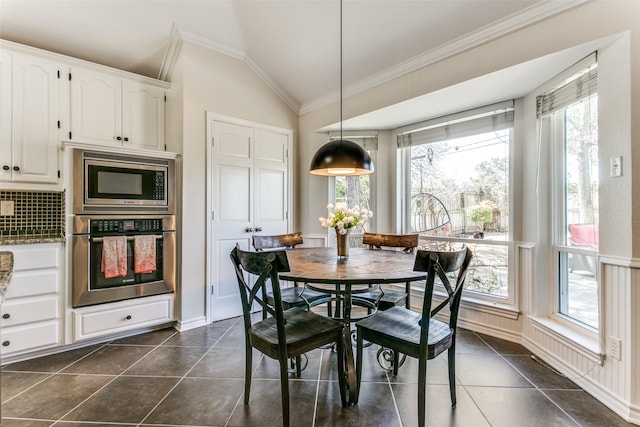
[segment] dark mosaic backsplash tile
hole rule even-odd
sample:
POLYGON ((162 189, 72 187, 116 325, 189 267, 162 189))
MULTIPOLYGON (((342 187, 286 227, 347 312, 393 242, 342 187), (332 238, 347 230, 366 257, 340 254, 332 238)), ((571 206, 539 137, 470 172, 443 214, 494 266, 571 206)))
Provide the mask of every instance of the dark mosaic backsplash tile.
POLYGON ((31 191, 0 191, 0 201, 14 201, 14 216, 0 216, 0 239, 26 239, 49 238, 64 238, 65 198, 65 192, 31 191))

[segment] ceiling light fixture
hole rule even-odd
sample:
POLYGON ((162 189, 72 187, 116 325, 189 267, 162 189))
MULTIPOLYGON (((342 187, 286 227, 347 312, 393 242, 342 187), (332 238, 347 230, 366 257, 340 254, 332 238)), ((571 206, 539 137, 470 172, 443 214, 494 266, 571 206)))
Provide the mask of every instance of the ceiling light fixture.
POLYGON ((318 149, 311 162, 310 169, 311 174, 323 176, 349 176, 364 175, 373 173, 374 169, 373 161, 368 153, 363 147, 352 141, 343 139, 343 51, 342 34, 343 30, 342 17, 342 0, 340 0, 340 139, 328 142, 318 149))

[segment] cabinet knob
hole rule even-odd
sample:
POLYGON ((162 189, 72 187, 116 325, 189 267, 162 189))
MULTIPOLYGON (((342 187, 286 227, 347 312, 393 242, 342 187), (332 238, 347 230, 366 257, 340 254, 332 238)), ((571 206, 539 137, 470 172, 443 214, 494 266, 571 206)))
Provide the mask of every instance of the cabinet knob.
POLYGON ((14 166, 13 169, 15 171, 19 171, 20 169, 20 167, 18 166, 14 166))
POLYGON ((247 227, 245 230, 245 232, 249 233, 253 232, 253 228, 251 227, 247 227))
POLYGON ((125 318, 125 320, 131 320, 132 318, 132 316, 131 315, 127 315, 125 318))
POLYGON ((124 139, 125 142, 129 141, 129 139, 130 138, 126 137, 124 139))
POLYGON ((117 135, 116 140, 121 141, 122 139, 122 137, 118 136, 117 135))
POLYGON ((2 169, 6 171, 10 170, 10 167, 8 165, 4 165, 3 164, 2 169))
POLYGON ((3 314, 2 318, 5 319, 9 319, 11 317, 10 313, 6 313, 4 314, 3 314))
POLYGON ((254 230, 257 232, 261 232, 263 230, 262 227, 258 227, 254 230))
POLYGON ((2 346, 7 347, 10 345, 10 341, 8 340, 2 342, 2 346))

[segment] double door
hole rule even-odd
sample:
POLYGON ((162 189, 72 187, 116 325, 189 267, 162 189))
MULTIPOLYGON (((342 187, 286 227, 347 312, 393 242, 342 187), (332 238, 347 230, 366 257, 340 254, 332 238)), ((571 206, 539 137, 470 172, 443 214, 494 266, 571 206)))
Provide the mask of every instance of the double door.
POLYGON ((208 245, 208 259, 210 263, 208 270, 209 320, 213 321, 236 316, 242 314, 237 282, 229 255, 237 243, 244 250, 252 247, 252 235, 257 234, 270 235, 283 234, 289 232, 289 194, 290 190, 289 173, 289 152, 291 131, 256 126, 250 123, 222 121, 209 117, 210 158, 209 196, 211 211, 208 245))

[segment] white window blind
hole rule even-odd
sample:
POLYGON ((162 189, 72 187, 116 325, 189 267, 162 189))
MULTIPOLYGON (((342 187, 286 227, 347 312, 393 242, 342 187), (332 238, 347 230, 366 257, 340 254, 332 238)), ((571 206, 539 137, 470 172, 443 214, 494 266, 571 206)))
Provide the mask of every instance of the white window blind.
POLYGON ((508 101, 431 120, 400 129, 397 138, 397 143, 399 148, 443 141, 488 132, 501 130, 513 127, 514 118, 513 101, 508 101))
POLYGON ((555 87, 536 97, 537 107, 537 118, 544 117, 562 109, 573 103, 589 96, 597 92, 597 70, 596 53, 593 53, 553 79, 556 82, 555 87))
POLYGON ((366 150, 370 152, 377 151, 378 147, 378 137, 377 133, 371 133, 348 131, 344 131, 341 136, 340 132, 330 132, 329 137, 331 141, 336 140, 343 139, 352 141, 358 144, 366 150))

